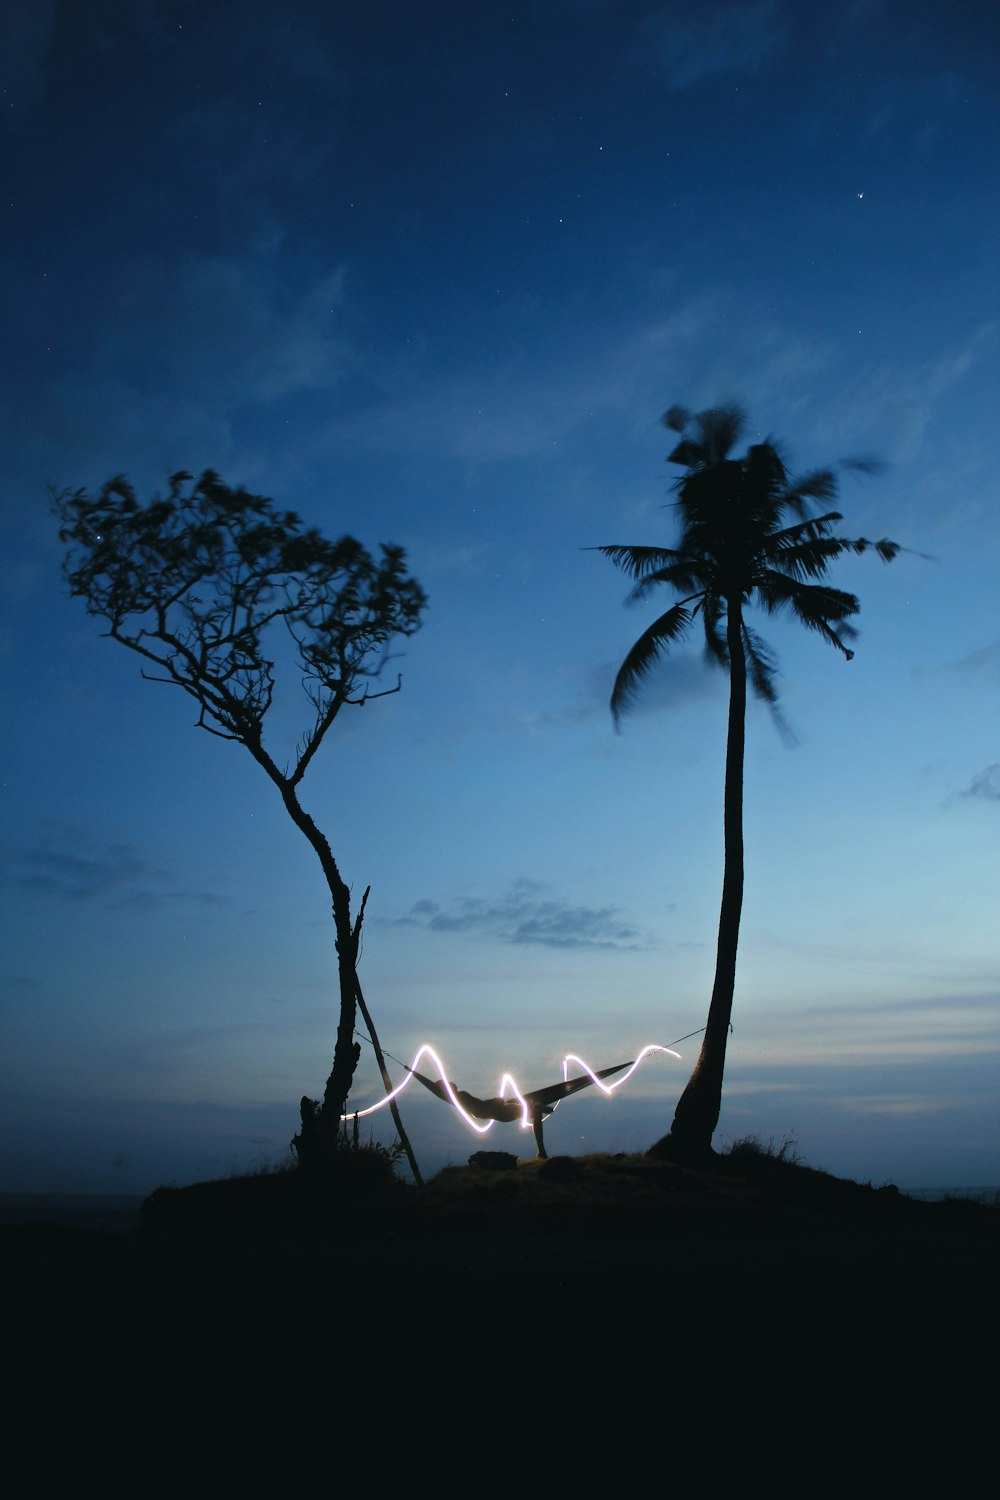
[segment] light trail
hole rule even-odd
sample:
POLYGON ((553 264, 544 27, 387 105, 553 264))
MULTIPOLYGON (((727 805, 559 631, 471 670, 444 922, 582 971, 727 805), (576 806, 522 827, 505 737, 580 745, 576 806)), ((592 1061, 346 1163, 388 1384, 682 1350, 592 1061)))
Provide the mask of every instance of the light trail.
POLYGON ((521 1107, 522 1114, 521 1125, 524 1129, 530 1128, 531 1122, 531 1110, 527 1100, 518 1087, 516 1082, 509 1073, 504 1073, 499 1086, 498 1097, 502 1100, 506 1099, 508 1087, 521 1107))
POLYGON ((563 1061, 563 1072, 564 1080, 568 1079, 570 1061, 576 1063, 590 1076, 592 1082, 608 1097, 631 1077, 633 1073, 647 1056, 656 1052, 665 1052, 678 1060, 682 1060, 682 1056, 671 1048, 649 1043, 640 1052, 627 1071, 613 1083, 606 1084, 578 1054, 568 1054, 563 1061))
MULTIPOLYGON (((391 1091, 373 1105, 343 1115, 344 1120, 366 1117, 385 1107, 405 1090, 417 1075, 418 1066, 426 1056, 432 1061, 443 1093, 469 1128, 479 1135, 486 1135, 498 1121, 494 1119, 478 1120, 465 1108, 453 1083, 449 1080, 441 1057, 430 1044, 424 1043, 417 1049, 404 1079, 391 1091)), ((564 1083, 569 1081, 570 1064, 577 1064, 607 1098, 631 1077, 640 1064, 653 1053, 664 1053, 681 1061, 681 1055, 671 1048, 655 1044, 647 1044, 640 1051, 625 1073, 613 1083, 605 1083, 595 1070, 578 1054, 570 1053, 564 1057, 562 1067, 564 1083)), ((533 1128, 533 1107, 509 1071, 501 1076, 496 1102, 505 1103, 510 1095, 520 1108, 521 1129, 533 1128)), ((560 1101, 556 1099, 544 1112, 552 1113, 560 1101)))

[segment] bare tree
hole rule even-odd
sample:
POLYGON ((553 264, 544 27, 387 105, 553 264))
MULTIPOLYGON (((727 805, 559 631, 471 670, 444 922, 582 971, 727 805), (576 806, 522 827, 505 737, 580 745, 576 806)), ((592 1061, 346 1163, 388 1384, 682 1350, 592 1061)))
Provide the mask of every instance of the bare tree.
MULTIPOLYGON (((340 1013, 333 1062, 322 1101, 301 1100, 301 1130, 293 1142, 304 1165, 322 1162, 334 1148, 361 1049, 354 1039, 357 1008, 371 1026, 356 967, 365 900, 352 919, 351 896, 327 839, 299 801, 299 789, 309 765, 341 710, 396 692, 401 684, 374 691, 395 637, 412 635, 419 627, 427 596, 408 572, 402 547, 382 544, 377 560, 351 535, 331 542, 270 500, 227 485, 211 470, 196 479, 182 471, 171 477, 167 493, 142 506, 124 477, 112 478, 93 498, 84 490, 55 492, 53 509, 60 521, 60 540, 69 546, 63 569, 72 595, 84 598, 88 612, 108 622, 107 635, 139 654, 150 667, 142 676, 179 687, 198 703, 197 727, 245 746, 276 787, 289 815, 318 856, 331 898, 339 969, 340 1013), (273 700, 275 658, 269 627, 283 627, 291 641, 312 715, 290 765, 280 766, 263 742, 264 721, 273 700)), ((373 1028, 371 1033, 384 1077, 385 1067, 373 1028)))

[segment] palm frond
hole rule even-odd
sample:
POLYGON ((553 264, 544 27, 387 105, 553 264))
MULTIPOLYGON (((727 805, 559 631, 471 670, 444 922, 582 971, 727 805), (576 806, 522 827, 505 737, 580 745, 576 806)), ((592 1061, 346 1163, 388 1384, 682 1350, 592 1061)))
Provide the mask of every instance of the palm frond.
POLYGON ((860 555, 872 549, 885 562, 889 562, 903 549, 896 543, 884 538, 876 542, 863 538, 856 539, 829 535, 827 527, 843 518, 838 512, 830 512, 824 516, 810 519, 766 537, 761 548, 762 559, 795 577, 820 577, 825 575, 830 561, 844 553, 851 552, 860 555))
POLYGON ((726 610, 726 606, 718 594, 706 594, 701 607, 705 634, 705 655, 712 664, 728 668, 730 660, 727 638, 721 626, 726 610))
POLYGON ((623 713, 631 706, 639 689, 649 676, 662 652, 685 633, 691 623, 692 611, 683 603, 677 603, 661 616, 641 635, 628 652, 617 674, 610 701, 612 717, 617 727, 623 713))
POLYGON ((703 411, 694 418, 693 424, 699 435, 700 443, 706 455, 706 463, 724 462, 746 429, 746 415, 739 405, 732 403, 703 411))
POLYGON ((770 613, 775 613, 786 605, 792 605, 796 612, 804 610, 811 615, 840 621, 858 612, 860 605, 856 595, 827 586, 804 583, 782 571, 770 569, 763 571, 755 581, 755 590, 763 607, 770 613))
POLYGON ((667 585, 675 589, 679 592, 688 591, 689 597, 694 597, 704 592, 707 585, 705 570, 698 560, 691 562, 684 560, 651 573, 637 583, 626 597, 626 604, 631 605, 641 602, 658 586, 667 585))
POLYGON ((681 551, 691 554, 710 550, 724 535, 736 516, 745 517, 751 509, 746 504, 745 464, 736 460, 725 460, 714 463, 697 465, 674 482, 682 529, 681 551))
POLYGON ((883 460, 870 456, 860 456, 839 460, 839 466, 843 469, 868 476, 876 476, 886 472, 888 466, 883 460))
POLYGON ((825 516, 807 521, 773 534, 766 538, 766 550, 776 557, 780 552, 780 562, 783 567, 787 558, 795 555, 797 546, 801 546, 804 555, 812 541, 821 544, 825 555, 830 558, 845 552, 852 552, 859 555, 872 550, 885 562, 891 562, 904 548, 887 538, 871 541, 866 538, 833 537, 825 534, 826 524, 842 520, 840 513, 832 512, 825 516))
POLYGON ((654 570, 666 567, 673 561, 683 559, 684 553, 675 549, 666 548, 622 545, 602 545, 588 550, 597 550, 608 558, 625 573, 634 578, 639 579, 654 570))
POLYGON ((692 470, 707 468, 724 462, 746 428, 746 417, 742 408, 735 402, 705 410, 692 416, 679 407, 672 407, 664 417, 664 425, 681 434, 688 433, 668 456, 668 461, 692 470))
POLYGON ((840 538, 819 535, 795 543, 772 546, 773 539, 769 539, 767 544, 762 550, 762 560, 796 579, 825 577, 832 560, 850 547, 849 543, 840 538))
POLYGON ((844 642, 857 636, 848 619, 859 612, 860 604, 855 595, 825 586, 804 584, 781 573, 770 571, 757 582, 756 589, 760 602, 770 614, 787 607, 803 625, 818 632, 850 660, 853 655, 844 642))
POLYGON ((776 728, 786 745, 793 746, 797 743, 797 738, 780 709, 775 679, 778 675, 777 663, 770 649, 754 631, 744 621, 742 625, 742 641, 748 676, 755 695, 767 704, 776 728))
POLYGON ((777 675, 777 664, 770 650, 753 630, 743 622, 742 627, 742 637, 748 675, 754 694, 771 705, 777 702, 777 692, 774 681, 777 675))
POLYGON ((683 438, 667 456, 667 462, 677 464, 689 470, 696 470, 705 464, 704 454, 701 447, 694 439, 683 438))
POLYGON ((837 492, 837 477, 831 469, 820 469, 804 476, 788 486, 785 498, 787 506, 801 515, 807 514, 806 500, 830 500, 837 492))
POLYGON ((848 544, 851 550, 858 555, 870 550, 874 550, 884 563, 891 561, 903 550, 900 545, 886 538, 873 542, 865 538, 858 538, 848 544))
POLYGON ((832 511, 819 516, 806 518, 791 526, 785 527, 770 534, 767 540, 769 546, 793 545, 797 542, 828 534, 828 527, 844 518, 840 512, 832 511))
POLYGON ((661 419, 662 425, 669 429, 681 435, 691 420, 691 413, 685 408, 676 404, 670 407, 661 419))
POLYGON ((766 509, 778 509, 788 488, 788 476, 784 461, 775 444, 769 439, 763 443, 753 445, 749 448, 744 463, 746 500, 756 509, 762 505, 766 509))

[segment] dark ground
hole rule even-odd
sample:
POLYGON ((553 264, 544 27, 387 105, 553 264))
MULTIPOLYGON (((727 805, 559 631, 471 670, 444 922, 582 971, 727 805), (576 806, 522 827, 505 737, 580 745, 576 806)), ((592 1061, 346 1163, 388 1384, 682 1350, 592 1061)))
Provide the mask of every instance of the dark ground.
POLYGON ((461 1498, 505 1490, 620 1494, 917 1495, 993 1495, 997 1472, 998 1209, 965 1202, 926 1204, 753 1153, 698 1173, 639 1157, 556 1159, 503 1172, 450 1168, 421 1192, 366 1183, 318 1197, 295 1172, 155 1193, 140 1232, 112 1234, 37 1225, 0 1231, 5 1261, 5 1493, 30 1496, 97 1487, 102 1493, 315 1489, 383 1497, 399 1485, 461 1498))

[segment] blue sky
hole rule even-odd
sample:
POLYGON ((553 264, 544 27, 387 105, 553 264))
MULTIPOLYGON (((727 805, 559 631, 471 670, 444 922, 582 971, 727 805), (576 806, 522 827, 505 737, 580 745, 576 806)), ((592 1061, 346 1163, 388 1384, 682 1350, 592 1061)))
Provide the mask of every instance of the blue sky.
MULTIPOLYGON (((692 648, 676 653, 616 735, 606 706, 617 665, 653 611, 623 608, 626 582, 591 545, 672 540, 665 408, 742 401, 752 440, 772 435, 801 470, 859 454, 885 460, 879 478, 844 477, 840 499, 847 534, 891 537, 910 549, 887 568, 869 556, 845 561, 834 580, 863 601, 853 663, 781 621, 762 625, 782 667, 782 704, 799 742, 787 748, 758 704, 749 710, 746 785, 747 882, 721 1138, 794 1135, 805 1158, 834 1172, 915 1186, 1000 1181, 997 821, 1000 817, 998 527, 997 18, 981 4, 860 3, 823 9, 773 0, 690 5, 566 0, 496 4, 25 0, 1 9, 4 393, 0 402, 0 655, 4 722, 1 1187, 139 1191, 279 1158, 296 1126, 299 1095, 322 1092, 336 1025, 333 937, 321 871, 250 756, 193 728, 188 703, 151 683, 65 592, 47 485, 94 487, 121 471, 147 496, 175 470, 213 467, 333 534, 400 542, 431 600, 423 630, 405 645, 402 692, 339 721, 301 790, 357 894, 371 884, 361 977, 384 1044, 397 1060, 432 1040, 461 1086, 486 1094, 509 1067, 530 1087, 554 1080, 569 1049, 605 1066, 704 1025, 721 883, 726 683, 692 648)), ((653 1061, 612 1101, 574 1098, 550 1122, 549 1150, 640 1150, 666 1131, 698 1038, 653 1061)), ((465 1160, 470 1138, 439 1102, 405 1096, 404 1112, 425 1165, 465 1160)), ((272 746, 291 748, 304 720, 297 681, 286 677, 272 716, 272 746)), ((355 1097, 379 1093, 367 1048, 355 1097)))

